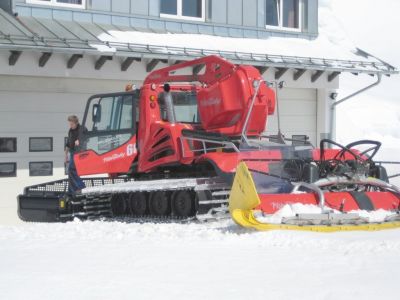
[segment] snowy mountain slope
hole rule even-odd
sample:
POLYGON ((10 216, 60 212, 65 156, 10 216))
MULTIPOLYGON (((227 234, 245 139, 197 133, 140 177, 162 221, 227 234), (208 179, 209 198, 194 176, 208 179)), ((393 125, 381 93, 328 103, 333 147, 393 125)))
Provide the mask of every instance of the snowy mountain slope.
POLYGON ((397 292, 397 284, 400 273, 400 246, 399 231, 324 234, 293 232, 251 232, 240 229, 230 221, 208 224, 135 224, 100 222, 76 222, 65 224, 37 224, 15 227, 0 227, 0 284, 1 298, 9 300, 20 299, 75 299, 292 299, 392 299, 397 292))

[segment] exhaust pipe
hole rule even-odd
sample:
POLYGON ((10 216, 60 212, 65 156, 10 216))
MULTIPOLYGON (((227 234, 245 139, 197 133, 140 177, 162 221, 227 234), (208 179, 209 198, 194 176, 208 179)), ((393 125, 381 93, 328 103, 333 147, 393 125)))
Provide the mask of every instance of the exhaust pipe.
POLYGON ((163 86, 164 91, 163 95, 166 107, 167 117, 169 123, 171 124, 175 124, 176 122, 176 117, 174 109, 173 100, 172 95, 170 91, 170 85, 168 84, 164 84, 164 88, 163 86))

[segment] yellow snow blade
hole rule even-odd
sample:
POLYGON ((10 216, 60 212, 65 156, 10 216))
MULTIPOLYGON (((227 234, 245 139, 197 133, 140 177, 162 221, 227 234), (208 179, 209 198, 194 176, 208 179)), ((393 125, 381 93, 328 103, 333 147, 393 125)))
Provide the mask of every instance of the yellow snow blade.
POLYGON ((263 223, 257 220, 254 215, 254 211, 260 204, 260 200, 252 176, 244 162, 241 162, 237 169, 232 188, 229 199, 229 209, 232 219, 239 225, 246 228, 252 228, 260 231, 281 230, 292 230, 303 231, 326 232, 351 231, 375 231, 389 229, 400 228, 400 222, 396 221, 394 222, 372 223, 367 224, 351 225, 293 225, 266 223, 263 223))
POLYGON ((231 214, 236 210, 251 210, 258 206, 261 203, 257 192, 256 187, 251 174, 248 169, 246 164, 242 161, 237 168, 236 173, 230 195, 229 200, 229 209, 231 214))

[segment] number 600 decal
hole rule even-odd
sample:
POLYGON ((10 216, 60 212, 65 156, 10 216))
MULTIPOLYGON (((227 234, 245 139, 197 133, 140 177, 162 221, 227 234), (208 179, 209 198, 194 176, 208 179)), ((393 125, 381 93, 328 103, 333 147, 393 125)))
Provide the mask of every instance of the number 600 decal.
POLYGON ((132 156, 135 152, 136 154, 136 144, 128 144, 127 147, 127 151, 126 149, 127 155, 128 156, 132 156))

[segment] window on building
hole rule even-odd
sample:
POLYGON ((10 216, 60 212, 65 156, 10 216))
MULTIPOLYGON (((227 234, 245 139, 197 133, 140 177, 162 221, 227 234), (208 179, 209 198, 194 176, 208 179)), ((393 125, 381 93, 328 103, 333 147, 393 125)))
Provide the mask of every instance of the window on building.
POLYGON ((161 13, 161 17, 174 18, 178 18, 190 20, 199 20, 204 21, 205 17, 205 0, 161 0, 161 5, 160 9, 161 13))
POLYGON ((49 5, 60 6, 76 8, 85 8, 85 6, 86 0, 27 0, 28 3, 37 4, 42 4, 49 5))
POLYGON ((16 177, 17 164, 14 162, 10 162, 12 163, 0 163, 0 177, 16 177))
POLYGON ((301 9, 300 0, 266 0, 266 24, 267 28, 278 28, 288 30, 300 31, 301 25, 301 9))
POLYGON ((0 153, 6 153, 13 152, 17 152, 17 138, 6 138, 0 137, 0 153))
POLYGON ((53 174, 53 162, 30 162, 29 165, 29 176, 52 176, 53 174))
POLYGON ((29 152, 49 152, 53 151, 53 138, 51 137, 32 137, 30 138, 29 139, 29 152))

